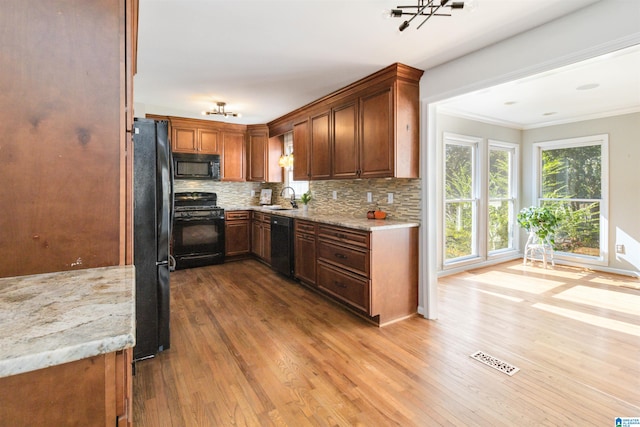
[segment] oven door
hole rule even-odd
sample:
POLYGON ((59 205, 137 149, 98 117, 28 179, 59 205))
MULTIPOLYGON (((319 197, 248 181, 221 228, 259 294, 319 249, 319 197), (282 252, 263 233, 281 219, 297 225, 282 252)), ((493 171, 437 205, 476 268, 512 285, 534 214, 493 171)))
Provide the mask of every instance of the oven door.
POLYGON ((224 262, 224 250, 225 246, 224 233, 225 228, 223 219, 218 218, 214 219, 194 218, 175 218, 173 229, 173 253, 176 260, 176 269, 216 264, 224 262))

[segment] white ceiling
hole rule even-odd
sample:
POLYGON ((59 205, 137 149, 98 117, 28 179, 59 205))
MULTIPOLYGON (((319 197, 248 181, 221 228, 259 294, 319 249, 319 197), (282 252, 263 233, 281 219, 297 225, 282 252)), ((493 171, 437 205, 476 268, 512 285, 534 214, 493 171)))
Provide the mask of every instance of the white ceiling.
MULTIPOLYGON (((201 111, 208 109, 217 101, 227 102, 227 111, 242 113, 241 118, 207 118, 245 124, 266 123, 395 62, 399 62, 424 70, 443 63, 590 5, 599 0, 475 0, 477 7, 452 11, 452 17, 434 17, 417 31, 417 19, 402 33, 397 30, 403 19, 385 18, 384 11, 403 5, 416 5, 418 0, 255 0, 232 1, 211 0, 140 0, 138 52, 138 71, 134 81, 135 108, 150 113, 202 118, 201 111)), ((638 50, 634 54, 618 57, 616 61, 632 61, 632 65, 617 62, 609 80, 594 77, 583 68, 567 71, 545 73, 544 78, 527 78, 525 84, 513 83, 448 103, 445 108, 469 116, 490 116, 495 120, 522 127, 533 126, 537 120, 528 115, 556 111, 555 116, 544 116, 545 121, 562 119, 570 107, 570 95, 588 96, 578 105, 595 104, 612 92, 620 93, 624 99, 605 108, 626 109, 633 104, 633 91, 620 91, 615 83, 634 77, 638 89, 638 50), (590 91, 575 91, 576 85, 598 83, 600 87, 590 91), (554 81, 552 89, 539 90, 537 84, 547 84, 548 78, 554 81), (546 93, 551 106, 538 97, 546 93), (563 76, 570 76, 569 84, 561 82, 563 76), (516 101, 509 109, 503 104, 508 101, 516 101), (626 69, 636 70, 635 75, 626 75, 626 69)), ((606 61, 594 61, 595 68, 604 69, 606 61)), ((640 105, 640 96, 636 96, 635 103, 640 105)))

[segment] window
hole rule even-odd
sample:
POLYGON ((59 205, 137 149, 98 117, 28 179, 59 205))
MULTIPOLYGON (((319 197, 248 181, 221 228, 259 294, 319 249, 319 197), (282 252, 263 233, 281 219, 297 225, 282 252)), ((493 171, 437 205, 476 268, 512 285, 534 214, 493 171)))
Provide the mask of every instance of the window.
POLYGON ((451 267, 455 265, 475 263, 516 252, 515 225, 517 185, 518 144, 445 133, 444 138, 443 240, 443 265, 451 267))
POLYGON ((453 260, 459 260, 476 256, 478 252, 477 243, 478 228, 477 219, 478 206, 477 181, 477 149, 479 140, 457 136, 446 134, 444 147, 445 151, 444 204, 444 246, 445 262, 453 260))
MULTIPOLYGON (((297 199, 300 199, 301 195, 309 190, 309 181, 293 181, 293 167, 288 167, 290 168, 285 168, 284 175, 284 187, 289 186, 293 188, 297 199)), ((284 135, 284 154, 291 154, 293 151, 293 134, 294 133, 290 132, 284 135)), ((290 197, 290 190, 287 189, 284 195, 286 197, 290 197)), ((294 164, 295 162, 295 155, 294 157, 294 164)))
POLYGON ((516 173, 517 145, 490 141, 489 146, 488 207, 488 254, 493 254, 508 250, 514 249, 514 226, 516 195, 516 173))
POLYGON ((533 144, 537 149, 536 169, 537 173, 537 192, 539 205, 548 205, 561 215, 561 222, 555 234, 555 250, 560 257, 585 261, 604 262, 607 249, 606 226, 608 175, 608 135, 598 135, 594 136, 533 144))

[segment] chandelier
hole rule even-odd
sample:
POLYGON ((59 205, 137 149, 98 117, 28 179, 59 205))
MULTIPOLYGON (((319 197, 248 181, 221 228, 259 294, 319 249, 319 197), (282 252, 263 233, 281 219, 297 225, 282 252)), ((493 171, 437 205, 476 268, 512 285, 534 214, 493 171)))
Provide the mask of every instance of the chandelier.
POLYGON ((404 21, 399 27, 399 31, 404 31, 415 18, 419 16, 424 17, 424 20, 415 28, 418 29, 429 19, 433 16, 451 16, 451 13, 442 8, 455 9, 462 9, 464 6, 464 1, 457 1, 449 2, 449 0, 418 0, 417 5, 407 6, 398 6, 390 11, 390 16, 393 17, 399 18, 403 16, 412 16, 409 19, 404 21))
POLYGON ((225 111, 226 102, 217 102, 216 105, 218 107, 209 111, 204 111, 203 110, 202 115, 221 115, 225 117, 238 117, 242 116, 238 113, 229 112, 225 111))

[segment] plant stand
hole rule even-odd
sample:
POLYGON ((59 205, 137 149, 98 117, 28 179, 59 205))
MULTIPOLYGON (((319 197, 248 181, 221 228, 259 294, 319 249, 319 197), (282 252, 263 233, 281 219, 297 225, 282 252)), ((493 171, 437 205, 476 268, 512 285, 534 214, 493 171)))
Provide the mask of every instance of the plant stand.
POLYGON ((550 261, 552 266, 555 267, 554 258, 554 253, 552 245, 547 241, 540 241, 535 232, 531 231, 524 249, 524 254, 523 265, 526 265, 528 257, 532 262, 535 260, 542 260, 544 268, 547 269, 547 262, 550 261))

